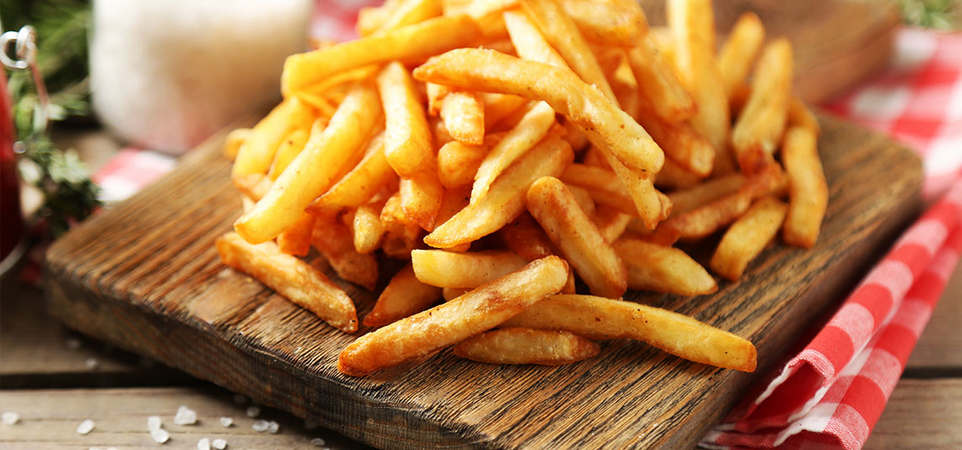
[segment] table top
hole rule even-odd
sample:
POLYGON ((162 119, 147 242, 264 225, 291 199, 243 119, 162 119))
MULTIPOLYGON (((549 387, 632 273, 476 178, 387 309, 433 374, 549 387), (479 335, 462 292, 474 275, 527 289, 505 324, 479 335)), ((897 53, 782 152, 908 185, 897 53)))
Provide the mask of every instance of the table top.
MULTIPOLYGON (((21 285, 15 277, 6 277, 0 286, 0 412, 17 412, 21 419, 14 425, 0 424, 0 447, 12 449, 31 448, 69 449, 99 447, 125 449, 152 448, 156 445, 146 430, 147 416, 159 415, 170 434, 170 448, 196 448, 199 438, 226 439, 229 449, 256 449, 367 448, 332 431, 316 427, 286 413, 261 406, 258 417, 248 417, 249 402, 211 384, 74 333, 48 316, 44 309, 42 291, 21 285), (175 425, 172 418, 181 404, 197 411, 197 425, 175 425), (278 433, 254 431, 253 425, 257 420, 278 422, 278 433), (84 436, 75 432, 78 425, 86 418, 95 422, 95 430, 84 436), (218 420, 230 416, 234 425, 224 428, 218 420)), ((962 448, 962 368, 962 330, 957 323, 962 314, 962 265, 957 269, 909 361, 908 366, 864 449, 937 449, 962 448)), ((62 134, 61 139, 78 146, 84 156, 84 140, 104 148, 96 133, 62 134)), ((106 160, 101 152, 95 152, 85 159, 95 167, 106 160)))

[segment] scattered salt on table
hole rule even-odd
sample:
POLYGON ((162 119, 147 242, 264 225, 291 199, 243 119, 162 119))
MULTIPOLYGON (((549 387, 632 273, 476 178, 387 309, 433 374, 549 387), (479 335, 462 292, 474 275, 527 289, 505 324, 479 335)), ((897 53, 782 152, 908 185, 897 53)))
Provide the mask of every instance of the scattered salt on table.
POLYGON ((268 422, 263 420, 257 420, 252 424, 252 428, 254 431, 261 432, 267 431, 269 427, 270 426, 268 422))
POLYGON ((182 404, 178 409, 172 422, 176 425, 191 425, 196 424, 197 420, 197 415, 195 411, 189 408, 182 404))
POLYGON ((326 443, 325 439, 319 438, 315 438, 310 441, 310 442, 313 446, 318 447, 324 447, 326 443))
POLYGON ((246 415, 251 418, 256 418, 260 413, 260 408, 256 406, 249 406, 246 411, 246 415))
POLYGON ((218 450, 224 450, 227 446, 227 441, 223 439, 215 439, 212 443, 212 447, 218 450))
POLYGON ((20 417, 18 413, 14 412, 3 412, 1 417, 2 423, 6 425, 13 425, 19 422, 20 417))
POLYGON ((157 428, 159 429, 150 430, 150 434, 153 440, 157 443, 162 444, 168 441, 170 436, 168 431, 161 428, 157 428))
POLYGON ((161 416, 148 416, 147 421, 147 427, 148 431, 154 430, 156 429, 160 429, 162 425, 161 416))
POLYGON ((272 434, 274 434, 278 433, 279 429, 279 425, 278 423, 274 421, 270 421, 268 424, 268 432, 272 434))
POLYGON ((94 370, 98 368, 99 366, 99 362, 97 359, 93 358, 87 358, 85 361, 85 367, 89 370, 94 370))
POLYGON ((197 450, 210 450, 211 447, 209 438, 203 438, 198 441, 197 446, 197 450))
POLYGON ((92 431, 95 427, 95 423, 90 419, 86 419, 79 424, 76 430, 77 433, 81 435, 86 435, 92 431))
POLYGON ((227 428, 232 426, 233 422, 232 418, 228 417, 220 417, 219 421, 222 426, 222 427, 227 428))

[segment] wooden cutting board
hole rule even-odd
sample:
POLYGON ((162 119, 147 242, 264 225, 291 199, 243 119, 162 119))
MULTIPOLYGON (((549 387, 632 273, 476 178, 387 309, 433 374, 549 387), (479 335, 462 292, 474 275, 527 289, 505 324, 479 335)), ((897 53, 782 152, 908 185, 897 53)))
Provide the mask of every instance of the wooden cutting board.
MULTIPOLYGON (((53 245, 48 254, 45 281, 49 310, 72 328, 319 423, 352 438, 382 448, 569 448, 689 448, 729 409, 758 374, 764 374, 821 312, 838 300, 920 208, 921 163, 911 152, 864 130, 823 118, 824 133, 819 143, 831 194, 828 212, 817 248, 806 252, 776 243, 753 262, 742 284, 721 283, 717 294, 693 298, 632 293, 626 297, 686 314, 749 339, 758 346, 760 368, 752 375, 689 363, 636 342, 604 342, 601 357, 564 367, 494 366, 463 361, 444 351, 416 367, 408 366, 362 379, 340 376, 335 367, 337 353, 356 337, 338 332, 247 277, 224 268, 212 246, 215 238, 229 229, 241 210, 240 200, 229 182, 229 163, 220 155, 223 133, 202 144, 172 174, 128 200, 88 220, 53 245)), ((360 317, 371 309, 375 295, 348 283, 337 281, 357 302, 360 317)), ((828 64, 799 64, 800 81, 828 64)), ((769 34, 776 35, 773 24, 803 28, 804 23, 772 19, 769 34)), ((382 288, 390 274, 382 274, 382 288)))

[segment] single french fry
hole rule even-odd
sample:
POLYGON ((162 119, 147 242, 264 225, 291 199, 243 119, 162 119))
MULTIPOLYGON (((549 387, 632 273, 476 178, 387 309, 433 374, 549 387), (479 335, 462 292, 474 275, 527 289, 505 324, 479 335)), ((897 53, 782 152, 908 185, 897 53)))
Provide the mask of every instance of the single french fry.
POLYGON ((483 143, 485 133, 483 104, 479 94, 468 91, 456 91, 445 96, 440 111, 440 116, 445 124, 446 128, 454 139, 470 144, 479 145, 483 143))
POLYGON ((401 4, 401 0, 386 0, 380 7, 363 7, 358 10, 358 15, 356 25, 356 29, 358 36, 368 36, 375 33, 382 27, 401 4))
POLYGON ((820 123, 815 115, 797 96, 793 96, 789 105, 787 121, 789 126, 801 126, 809 129, 818 137, 821 133, 820 123))
POLYGON ((428 102, 428 114, 432 116, 437 116, 440 112, 445 96, 454 91, 454 89, 448 86, 431 83, 425 83, 425 91, 428 102))
POLYGON ((600 346, 591 340, 563 331, 548 331, 523 328, 508 328, 493 330, 477 335, 459 343, 453 349, 453 353, 459 357, 482 363, 497 364, 532 364, 552 366, 569 364, 593 357, 600 353, 600 346))
POLYGON ((353 244, 353 237, 349 228, 341 223, 316 220, 311 239, 311 243, 324 257, 340 278, 359 285, 371 291, 375 289, 378 276, 378 264, 376 258, 370 254, 363 254, 356 251, 353 244))
POLYGON ((529 60, 544 63, 563 68, 568 68, 567 64, 562 57, 546 40, 538 29, 524 14, 514 11, 505 11, 503 15, 507 30, 519 57, 529 60))
POLYGON ((788 130, 782 150, 782 158, 789 180, 790 203, 785 223, 783 237, 787 244, 807 248, 813 247, 819 234, 821 224, 827 209, 828 199, 828 187, 818 153, 816 132, 809 127, 795 126, 788 130))
POLYGON ((458 253, 439 250, 415 250, 410 254, 415 274, 421 282, 437 287, 464 288, 475 288, 515 271, 526 265, 528 261, 509 251, 494 250, 488 251, 458 253))
POLYGON ((276 239, 278 247, 281 252, 296 256, 306 256, 310 249, 312 232, 315 219, 314 215, 305 212, 293 225, 278 235, 276 239))
POLYGON ((664 167, 656 176, 654 183, 657 188, 668 190, 685 189, 693 187, 698 185, 702 182, 703 178, 696 174, 686 169, 672 159, 666 158, 664 167))
POLYGON ((313 51, 289 56, 285 62, 281 79, 282 93, 287 96, 321 82, 335 74, 370 65, 399 60, 416 60, 470 44, 481 37, 481 31, 472 19, 465 17, 440 17, 427 20, 418 24, 410 25, 313 51))
POLYGON ((384 200, 380 202, 374 202, 359 206, 356 210, 353 219, 352 227, 354 248, 358 253, 367 254, 373 253, 379 247, 384 234, 386 230, 380 220, 380 212, 383 206, 384 200))
POLYGON ((774 197, 764 197, 755 202, 750 209, 729 228, 723 237, 710 263, 712 271, 732 281, 736 281, 741 277, 749 262, 755 258, 772 240, 783 223, 789 207, 774 197))
POLYGON ((355 167, 326 192, 310 204, 309 210, 319 216, 330 217, 345 209, 358 207, 374 197, 378 190, 392 182, 397 180, 397 176, 388 163, 384 153, 383 134, 379 134, 370 140, 364 157, 355 167))
POLYGON ((590 218, 594 217, 596 206, 588 190, 579 186, 565 184, 565 186, 571 194, 581 210, 590 218))
MULTIPOLYGON (((625 166, 613 155, 603 149, 599 149, 601 154, 630 194, 639 217, 646 223, 649 228, 653 229, 662 221, 670 215, 671 203, 668 197, 655 189, 652 178, 641 172, 632 171, 625 166)), ((665 159, 666 165, 671 160, 665 159)))
POLYGON ((493 182, 487 194, 480 200, 469 205, 439 226, 424 239, 425 243, 433 247, 442 248, 450 248, 465 243, 469 243, 498 230, 519 215, 524 209, 524 197, 529 185, 542 176, 554 176, 560 174, 573 159, 573 154, 568 143, 556 135, 551 134, 523 155, 493 182))
POLYGON ((708 180, 696 186, 683 190, 675 191, 667 195, 672 200, 673 206, 672 215, 684 213, 708 204, 720 198, 731 194, 738 191, 746 182, 747 178, 742 173, 734 173, 729 175, 708 180))
POLYGON ((792 74, 792 49, 788 39, 780 38, 766 46, 761 56, 754 76, 750 95, 733 129, 732 142, 742 173, 751 174, 771 160, 771 156, 781 141, 792 96, 791 90, 792 74))
POLYGON ((543 177, 535 182, 528 190, 526 198, 527 207, 532 216, 538 221, 551 240, 559 249, 579 275, 596 295, 614 298, 620 297, 627 289, 625 268, 615 252, 581 208, 563 182, 554 177, 543 177))
POLYGON ((554 110, 544 102, 539 102, 532 109, 528 111, 517 125, 509 131, 503 137, 488 153, 477 169, 471 195, 472 203, 476 202, 488 192, 493 181, 508 167, 522 155, 545 137, 555 122, 555 115, 554 110))
POLYGON ((443 199, 444 191, 436 171, 428 171, 419 173, 408 179, 401 179, 399 188, 401 203, 406 215, 415 221, 419 226, 427 231, 433 230, 438 213, 443 199))
POLYGON ((433 147, 433 137, 428 127, 423 105, 407 70, 400 63, 394 62, 387 65, 378 75, 377 80, 385 115, 385 135, 384 152, 388 162, 397 174, 403 178, 410 178, 416 174, 430 170, 436 170, 436 160, 433 147))
POLYGON ((625 231, 633 217, 622 212, 617 209, 607 205, 597 206, 592 220, 598 230, 608 243, 614 243, 625 231))
POLYGON ((567 281, 568 265, 558 257, 550 256, 532 262, 521 269, 480 287, 451 301, 393 323, 361 337, 346 347, 340 354, 338 360, 338 370, 346 375, 361 376, 417 358, 426 356, 497 326, 539 301, 542 297, 559 291, 567 281))
POLYGON ((597 90, 587 85, 568 70, 479 49, 457 49, 433 58, 415 70, 415 77, 420 80, 463 87, 472 86, 476 89, 520 95, 547 102, 554 110, 566 116, 586 129, 588 138, 597 146, 608 150, 630 170, 653 174, 659 171, 664 162, 664 154, 643 128, 632 118, 609 101, 597 90), (543 80, 553 80, 549 84, 543 80))
POLYGON ((234 224, 235 230, 251 243, 264 242, 275 237, 299 219, 307 206, 318 196, 330 187, 346 167, 350 167, 361 155, 380 114, 380 104, 375 90, 369 84, 361 83, 356 86, 340 106, 324 132, 310 138, 304 149, 273 184, 267 194, 256 204, 254 209, 240 217, 234 224))
POLYGON ((530 261, 554 254, 550 240, 541 227, 528 212, 524 212, 513 221, 499 230, 499 234, 506 246, 513 252, 526 260, 530 261))
POLYGON ((597 167, 578 163, 569 165, 559 178, 567 184, 581 187, 586 189, 598 205, 610 206, 631 215, 637 215, 637 210, 628 191, 612 171, 597 167))
MULTIPOLYGON (((436 223, 444 223, 462 210, 469 204, 470 194, 470 188, 467 186, 446 189, 445 190, 439 210, 436 223)), ((471 246, 471 242, 466 242, 445 250, 455 252, 465 252, 469 250, 471 246)))
POLYGON ((690 118, 696 113, 697 109, 693 98, 684 87, 669 64, 655 46, 650 37, 646 37, 639 40, 638 45, 627 52, 628 62, 637 81, 639 93, 647 102, 658 117, 669 123, 677 123, 690 118))
POLYGON ((563 0, 559 2, 564 10, 587 40, 595 43, 619 47, 633 47, 639 38, 648 32, 648 23, 639 5, 633 1, 617 2, 613 1, 577 0, 563 0))
POLYGON ((468 144, 463 142, 454 140, 442 145, 438 152, 438 171, 441 184, 448 188, 466 186, 471 185, 479 168, 489 151, 489 146, 485 144, 479 145, 468 144))
POLYGON ((574 72, 586 83, 595 86, 609 101, 616 102, 616 98, 587 42, 572 19, 555 0, 521 0, 521 5, 526 15, 541 32, 547 42, 551 44, 565 60, 574 72))
POLYGON ((229 159, 233 161, 237 156, 240 147, 253 130, 249 128, 237 128, 228 133, 225 139, 224 148, 224 155, 229 159))
POLYGON ((254 277, 292 302, 308 310, 332 326, 350 334, 357 330, 357 322, 355 306, 349 296, 320 272, 296 257, 282 253, 273 242, 268 242, 257 245, 250 244, 234 231, 217 238, 216 244, 217 250, 225 265, 254 277))
POLYGON ((363 320, 363 325, 371 327, 380 327, 420 312, 428 308, 441 298, 441 289, 421 282, 416 278, 411 264, 409 263, 402 268, 390 281, 379 296, 371 312, 366 315, 363 320))
POLYGON ((378 27, 378 31, 383 32, 395 29, 403 26, 416 24, 441 15, 442 11, 440 0, 402 0, 398 6, 393 9, 384 22, 378 27))
POLYGON ((712 293, 718 291, 717 283, 702 266, 681 250, 635 239, 621 239, 614 243, 614 248, 625 264, 628 272, 628 288, 692 296, 712 293))
POLYGON ((484 104, 485 130, 492 130, 504 120, 526 105, 529 101, 526 98, 514 95, 508 95, 496 93, 485 92, 482 96, 484 104))
MULTIPOLYGON (((274 158, 274 160, 268 173, 268 177, 273 181, 282 173, 290 163, 304 148, 309 136, 308 130, 302 129, 295 129, 288 134, 280 144, 274 158)), ((311 128, 319 128, 319 132, 323 132, 323 128, 326 127, 326 119, 319 118, 315 120, 315 124, 322 123, 325 125, 319 127, 315 125, 311 128)))
POLYGON ((757 362, 757 351, 752 343, 740 337, 681 314, 641 304, 586 295, 551 295, 504 323, 503 327, 522 327, 538 329, 567 331, 591 339, 630 339, 642 341, 672 354, 691 361, 714 366, 748 372, 754 372, 757 362))
POLYGON ((727 96, 731 98, 739 87, 745 82, 765 39, 765 30, 761 21, 755 13, 750 11, 742 14, 733 27, 725 43, 719 52, 718 63, 723 78, 727 96))
POLYGON ((255 173, 267 173, 279 145, 291 130, 309 126, 313 118, 313 110, 298 99, 287 99, 272 110, 268 115, 252 128, 243 141, 238 150, 232 169, 232 178, 255 173))
POLYGON ((701 178, 707 177, 712 173, 715 157, 715 150, 710 142, 695 132, 692 126, 685 122, 671 123, 657 116, 646 101, 642 103, 639 114, 635 116, 638 121, 663 150, 667 158, 673 160, 683 168, 701 178))

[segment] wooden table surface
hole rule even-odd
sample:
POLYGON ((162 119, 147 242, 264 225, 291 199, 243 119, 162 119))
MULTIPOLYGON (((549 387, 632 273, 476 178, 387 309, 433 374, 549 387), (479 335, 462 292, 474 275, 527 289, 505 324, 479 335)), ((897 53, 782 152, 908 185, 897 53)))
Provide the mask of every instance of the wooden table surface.
MULTIPOLYGON (((250 404, 218 387, 71 332, 46 314, 41 291, 21 285, 16 278, 7 276, 0 286, 0 412, 17 412, 21 419, 16 425, 0 425, 0 449, 73 449, 102 448, 133 449, 157 447, 146 430, 146 417, 160 415, 171 437, 167 448, 195 449, 200 438, 225 438, 229 449, 256 449, 367 448, 329 430, 314 427, 284 412, 263 408, 256 419, 245 415, 250 404), (181 404, 198 411, 198 425, 174 426, 172 418, 181 404), (254 420, 276 421, 280 426, 277 434, 253 431, 254 420), (84 419, 92 419, 97 427, 89 434, 81 437, 75 429, 84 419), (219 424, 219 417, 231 417, 234 425, 226 429, 219 424), (324 443, 311 443, 314 438, 324 439, 324 443)), ((962 449, 962 330, 957 323, 962 314, 962 265, 954 273, 891 398, 865 449, 962 449)), ((84 141, 94 142, 103 150, 102 139, 91 139, 99 133, 61 134, 61 141, 75 143, 94 169, 105 160, 101 151, 85 150, 84 141)))

